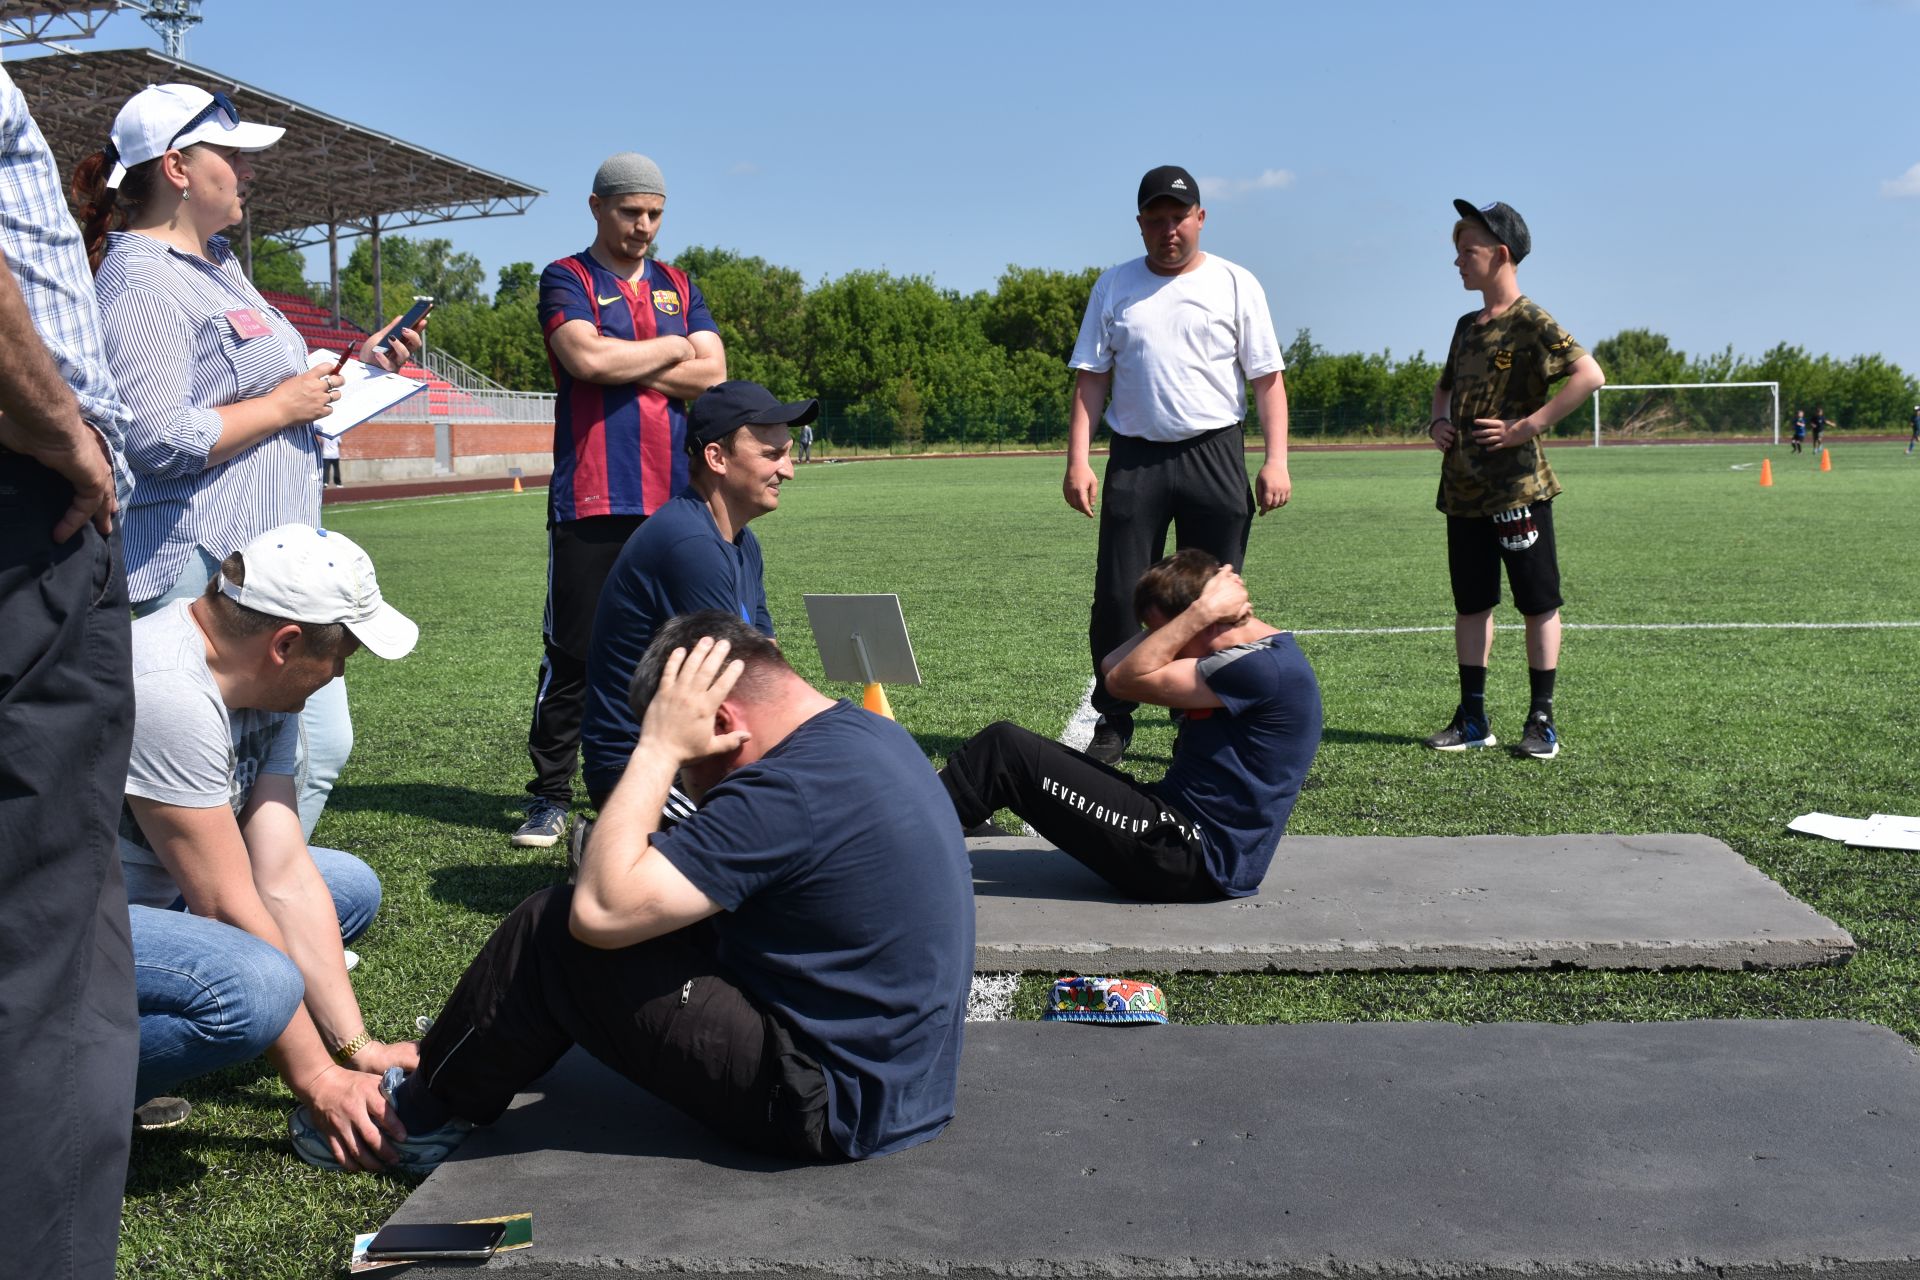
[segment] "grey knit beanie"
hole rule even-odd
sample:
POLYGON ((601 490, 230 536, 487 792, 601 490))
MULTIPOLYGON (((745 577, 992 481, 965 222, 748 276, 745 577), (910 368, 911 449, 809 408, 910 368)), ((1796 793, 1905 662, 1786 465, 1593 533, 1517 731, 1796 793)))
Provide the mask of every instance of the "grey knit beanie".
POLYGON ((596 173, 593 185, 593 194, 602 198, 628 194, 666 195, 664 179, 658 166, 647 156, 631 151, 616 154, 605 160, 596 173))

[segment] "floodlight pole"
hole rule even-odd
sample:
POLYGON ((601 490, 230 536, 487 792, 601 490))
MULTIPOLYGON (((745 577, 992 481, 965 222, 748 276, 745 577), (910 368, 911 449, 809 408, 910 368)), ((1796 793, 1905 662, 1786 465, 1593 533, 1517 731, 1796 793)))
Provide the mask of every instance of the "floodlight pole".
POLYGON ((147 0, 142 14, 143 20, 160 33, 168 57, 178 60, 184 57, 184 44, 187 31, 202 21, 200 12, 202 0, 147 0))
POLYGON ((337 330, 341 325, 338 251, 339 249, 338 222, 330 217, 328 226, 329 274, 332 320, 332 326, 337 330))
POLYGON ((373 313, 368 323, 377 328, 384 315, 385 306, 383 292, 380 220, 377 214, 370 218, 373 313))

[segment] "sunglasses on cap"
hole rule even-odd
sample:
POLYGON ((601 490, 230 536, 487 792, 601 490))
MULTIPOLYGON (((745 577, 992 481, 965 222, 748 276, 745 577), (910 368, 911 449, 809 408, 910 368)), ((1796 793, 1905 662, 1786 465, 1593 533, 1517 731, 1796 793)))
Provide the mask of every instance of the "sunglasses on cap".
POLYGON ((219 91, 212 91, 212 100, 173 134, 169 141, 169 149, 180 139, 210 120, 217 120, 223 129, 230 131, 239 127, 240 120, 237 110, 227 95, 219 91))

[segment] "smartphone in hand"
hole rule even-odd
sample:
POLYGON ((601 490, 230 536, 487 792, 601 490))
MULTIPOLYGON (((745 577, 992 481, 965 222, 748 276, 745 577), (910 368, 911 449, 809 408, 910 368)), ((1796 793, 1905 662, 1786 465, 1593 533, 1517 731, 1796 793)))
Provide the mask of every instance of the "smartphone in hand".
POLYGON ((416 295, 411 306, 374 346, 372 351, 383 354, 388 351, 392 336, 406 329, 415 328, 433 309, 436 301, 432 296, 416 295))

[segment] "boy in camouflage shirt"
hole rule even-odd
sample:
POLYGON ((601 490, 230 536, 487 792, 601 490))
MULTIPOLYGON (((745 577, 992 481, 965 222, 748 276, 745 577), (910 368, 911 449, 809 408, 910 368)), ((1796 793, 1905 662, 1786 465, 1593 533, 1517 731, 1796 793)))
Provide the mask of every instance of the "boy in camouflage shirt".
POLYGON ((1524 617, 1532 700, 1517 752, 1549 760, 1560 751, 1551 711, 1561 632, 1559 610, 1562 602, 1552 520, 1552 500, 1562 490, 1537 439, 1606 382, 1599 365, 1550 315, 1519 291, 1515 268, 1531 249, 1530 233, 1517 211, 1499 201, 1479 208, 1456 199, 1455 262, 1465 289, 1482 293, 1483 307, 1460 318, 1433 399, 1429 436, 1444 455, 1436 507, 1447 516, 1449 566, 1456 611, 1455 634, 1461 696, 1449 726, 1424 740, 1431 749, 1455 751, 1496 745, 1485 706, 1485 685, 1504 562, 1516 606, 1524 617), (1565 384, 1549 398, 1549 386, 1564 377, 1565 384))

